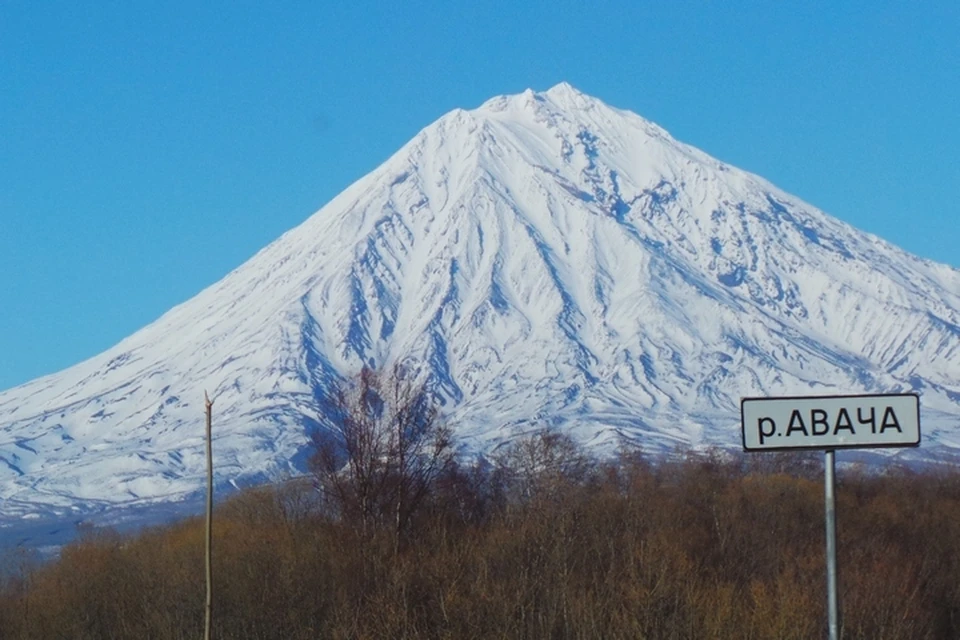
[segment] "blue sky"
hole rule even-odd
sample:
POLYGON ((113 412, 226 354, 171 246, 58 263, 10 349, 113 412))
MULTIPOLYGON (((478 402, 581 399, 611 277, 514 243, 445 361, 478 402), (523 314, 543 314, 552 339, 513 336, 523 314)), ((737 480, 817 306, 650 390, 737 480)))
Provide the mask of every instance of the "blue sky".
POLYGON ((475 107, 493 95, 548 88, 562 80, 617 107, 631 109, 713 156, 759 174, 831 214, 923 256, 959 267, 960 2, 619 2, 564 0, 545 2, 353 2, 349 3, 35 2, 8 0, 0 4, 0 333, 0 389, 9 387, 95 355, 216 281, 377 165, 421 129, 453 107, 475 107))

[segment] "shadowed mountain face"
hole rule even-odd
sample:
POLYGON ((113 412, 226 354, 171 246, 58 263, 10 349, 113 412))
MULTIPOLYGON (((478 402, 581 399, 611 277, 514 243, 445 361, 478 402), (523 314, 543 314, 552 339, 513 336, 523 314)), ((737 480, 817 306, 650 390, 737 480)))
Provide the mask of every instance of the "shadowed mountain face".
POLYGON ((742 396, 912 391, 922 394, 925 445, 911 456, 939 455, 960 447, 960 271, 920 259, 838 221, 760 179, 678 142, 654 124, 560 84, 549 91, 494 98, 473 111, 454 110, 424 130, 385 163, 215 285, 101 355, 57 374, 0 393, 0 490, 9 514, 82 511, 108 504, 178 499, 194 493, 203 483, 203 390, 215 398, 215 452, 220 483, 246 483, 301 469, 309 431, 327 426, 320 399, 331 382, 362 367, 404 362, 428 377, 458 435, 474 450, 486 450, 520 431, 553 424, 602 449, 625 437, 653 450, 683 443, 739 447, 739 400, 742 396))

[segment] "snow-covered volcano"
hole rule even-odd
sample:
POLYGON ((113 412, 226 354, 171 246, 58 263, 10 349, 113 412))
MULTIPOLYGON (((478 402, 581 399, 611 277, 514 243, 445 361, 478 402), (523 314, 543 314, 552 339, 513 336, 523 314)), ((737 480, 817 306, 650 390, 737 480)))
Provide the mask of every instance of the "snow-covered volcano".
POLYGON ((914 455, 937 455, 960 447, 960 271, 917 258, 829 216, 761 179, 677 141, 656 125, 561 84, 545 92, 498 97, 471 111, 455 110, 425 129, 389 160, 216 284, 101 355, 61 372, 0 393, 0 491, 7 513, 94 508, 105 503, 176 499, 200 489, 203 477, 203 391, 214 397, 216 474, 222 483, 254 481, 301 469, 308 432, 325 424, 318 399, 335 377, 399 360, 422 367, 445 402, 445 414, 467 445, 482 450, 515 433, 542 425, 556 425, 597 446, 611 446, 621 434, 652 450, 681 443, 739 446, 739 401, 742 396, 918 390, 922 397, 925 445, 914 455))

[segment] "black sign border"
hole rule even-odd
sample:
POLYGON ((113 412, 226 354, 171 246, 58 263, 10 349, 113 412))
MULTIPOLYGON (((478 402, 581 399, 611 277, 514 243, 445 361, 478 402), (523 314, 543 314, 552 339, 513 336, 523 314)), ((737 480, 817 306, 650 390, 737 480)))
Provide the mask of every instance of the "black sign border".
POLYGON ((906 392, 904 393, 844 394, 805 396, 801 395, 789 396, 762 396, 742 397, 740 404, 741 428, 742 451, 752 453, 815 450, 824 451, 842 449, 870 449, 893 448, 916 448, 921 445, 922 433, 920 417, 920 395, 915 392, 906 392), (746 429, 744 418, 744 404, 751 401, 774 400, 834 400, 839 399, 901 397, 912 396, 916 399, 917 419, 917 441, 913 443, 899 443, 864 445, 860 444, 823 446, 799 446, 747 448, 745 435, 746 429))

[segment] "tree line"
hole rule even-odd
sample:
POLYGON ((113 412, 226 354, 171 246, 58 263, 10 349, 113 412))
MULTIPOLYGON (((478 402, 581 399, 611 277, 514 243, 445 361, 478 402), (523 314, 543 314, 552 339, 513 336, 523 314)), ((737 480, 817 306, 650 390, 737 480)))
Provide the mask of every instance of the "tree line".
MULTIPOLYGON (((213 637, 226 639, 401 638, 677 638, 822 638, 825 627, 823 491, 819 456, 800 454, 732 455, 714 450, 653 457, 627 444, 615 456, 597 459, 562 432, 538 428, 480 460, 464 459, 424 386, 394 370, 388 376, 368 370, 329 396, 340 426, 335 436, 317 435, 310 476, 244 491, 217 505, 213 527, 215 588, 213 637)), ((6 557, 0 589, 0 639, 174 639, 202 637, 204 604, 203 519, 194 518, 128 535, 91 528, 48 563, 36 563, 20 552, 6 557)), ((917 472, 897 467, 881 473, 852 469, 841 474, 837 494, 842 626, 843 638, 959 638, 960 627, 960 474, 945 470, 917 472)))

